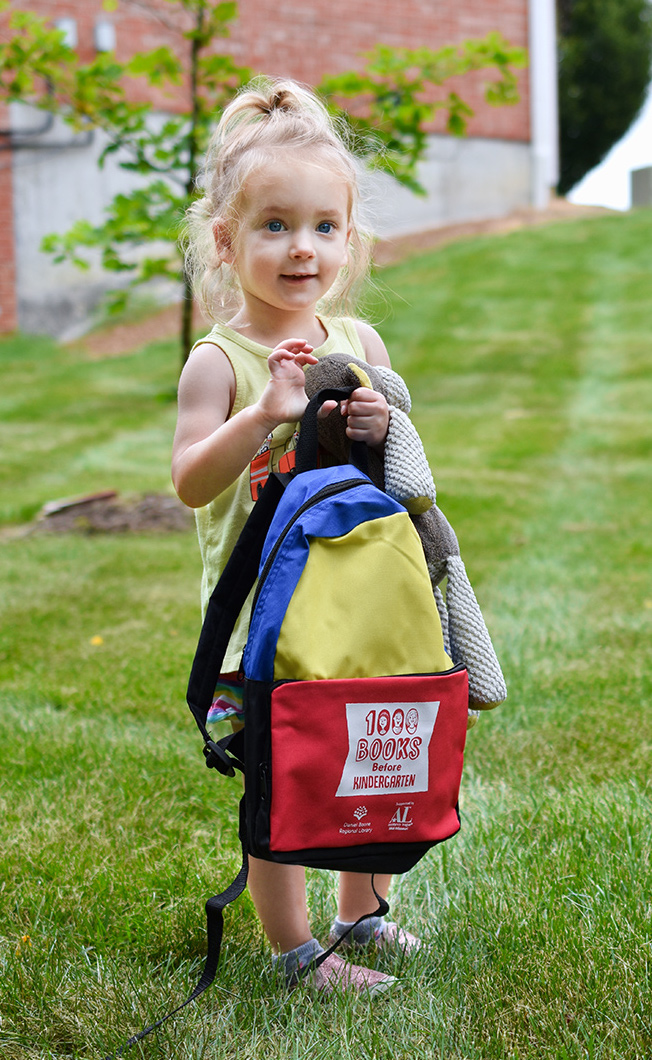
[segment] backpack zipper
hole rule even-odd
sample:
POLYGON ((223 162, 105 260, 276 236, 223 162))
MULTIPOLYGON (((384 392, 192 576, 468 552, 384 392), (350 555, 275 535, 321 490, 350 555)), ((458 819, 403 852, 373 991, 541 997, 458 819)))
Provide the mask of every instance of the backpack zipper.
POLYGON ((350 489, 369 484, 368 479, 355 478, 345 480, 325 486, 300 506, 286 525, 274 544, 260 574, 252 605, 251 612, 253 614, 264 582, 285 539, 296 522, 303 514, 313 506, 330 497, 346 491, 350 489))
MULTIPOLYGON (((383 681, 391 679, 401 678, 426 677, 444 677, 467 670, 465 663, 457 663, 446 670, 438 671, 431 671, 415 672, 404 674, 381 674, 370 677, 353 678, 340 680, 360 681, 371 680, 379 680, 383 681)), ((273 693, 277 688, 286 684, 305 683, 306 679, 282 678, 272 682, 270 686, 270 692, 273 693)), ((330 679, 313 679, 326 681, 330 679)))

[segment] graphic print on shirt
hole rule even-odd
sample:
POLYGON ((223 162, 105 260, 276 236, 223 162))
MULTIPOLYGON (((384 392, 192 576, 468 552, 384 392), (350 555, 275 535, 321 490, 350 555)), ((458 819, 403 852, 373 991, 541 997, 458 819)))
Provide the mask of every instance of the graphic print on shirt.
POLYGON ((299 434, 297 429, 288 440, 275 444, 274 433, 270 434, 265 440, 250 464, 250 487, 252 500, 256 501, 269 476, 272 471, 288 472, 294 469, 296 458, 296 446, 299 434))

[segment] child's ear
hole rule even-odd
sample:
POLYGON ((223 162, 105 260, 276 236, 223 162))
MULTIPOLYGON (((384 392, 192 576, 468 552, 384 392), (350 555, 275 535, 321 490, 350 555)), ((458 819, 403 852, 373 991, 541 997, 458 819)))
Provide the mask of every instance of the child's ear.
POLYGON ((230 227, 224 218, 218 218, 213 225, 213 234, 218 255, 222 262, 228 264, 232 264, 234 259, 232 244, 232 239, 230 227))

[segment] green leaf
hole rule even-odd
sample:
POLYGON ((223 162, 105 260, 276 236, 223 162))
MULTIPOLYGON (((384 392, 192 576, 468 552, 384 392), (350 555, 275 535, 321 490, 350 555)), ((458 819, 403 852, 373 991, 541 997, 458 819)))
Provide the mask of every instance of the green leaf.
MULTIPOLYGON (((0 101, 22 100, 61 115, 73 132, 101 129, 107 136, 97 162, 100 168, 111 155, 119 167, 146 180, 145 184, 114 196, 98 224, 78 220, 66 233, 46 236, 41 246, 55 260, 89 268, 83 252, 94 248, 107 271, 130 277, 130 286, 161 276, 181 278, 182 262, 177 245, 185 212, 197 194, 196 179, 199 160, 222 109, 251 77, 251 71, 214 46, 216 38, 227 35, 229 26, 238 13, 236 3, 211 0, 165 0, 186 13, 192 28, 178 35, 180 47, 163 46, 135 55, 125 64, 105 52, 85 64, 63 41, 63 34, 29 11, 12 11, 8 36, 0 42, 0 101), (178 84, 194 86, 194 96, 183 111, 162 118, 149 103, 132 103, 126 91, 129 79, 137 77, 178 99, 178 84), (146 248, 156 242, 157 254, 148 255, 146 248)), ((351 149, 371 167, 384 171, 417 194, 424 193, 416 175, 436 116, 441 114, 451 134, 462 135, 473 109, 463 100, 464 89, 441 98, 432 90, 477 69, 492 72, 485 86, 485 98, 498 105, 515 101, 519 97, 515 69, 526 57, 496 33, 488 36, 435 50, 424 47, 410 49, 381 44, 366 55, 363 68, 325 77, 319 87, 331 112, 349 129, 351 149)), ((103 10, 117 11, 117 0, 103 0, 103 10)))
POLYGON ((168 46, 162 46, 147 53, 136 54, 129 62, 126 67, 126 73, 134 77, 142 76, 146 77, 149 83, 158 85, 167 82, 178 84, 182 80, 183 68, 180 60, 168 46))

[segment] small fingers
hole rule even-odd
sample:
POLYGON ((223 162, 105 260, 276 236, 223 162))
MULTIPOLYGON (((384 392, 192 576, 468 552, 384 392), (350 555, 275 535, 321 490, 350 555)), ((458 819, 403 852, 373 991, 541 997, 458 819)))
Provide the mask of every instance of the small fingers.
POLYGON ((281 366, 295 367, 302 370, 304 366, 317 363, 318 359, 312 353, 313 347, 301 340, 289 340, 276 347, 268 357, 268 365, 273 375, 281 366))
POLYGON ((347 434, 350 439, 364 441, 370 445, 380 445, 384 440, 387 433, 389 421, 389 409, 384 396, 366 388, 360 388, 352 394, 348 404, 348 413, 347 434))
POLYGON ((302 353, 311 354, 314 347, 302 339, 296 338, 289 338, 278 344, 273 350, 271 356, 278 355, 289 355, 294 356, 302 353))
POLYGON ((366 388, 360 388, 354 392, 349 400, 348 405, 347 412, 350 417, 363 419, 378 416, 384 417, 388 415, 388 407, 384 396, 366 388))
POLYGON ((308 352, 303 353, 297 353, 294 357, 294 362, 302 366, 318 363, 318 358, 308 352))
POLYGON ((324 419, 336 408, 338 403, 333 400, 328 400, 323 403, 320 408, 318 412, 318 419, 324 419))
POLYGON ((359 387, 350 394, 349 402, 361 406, 377 406, 386 407, 387 403, 384 395, 367 387, 359 387))

